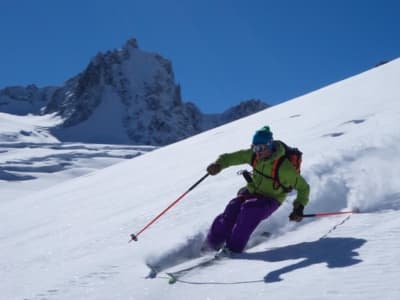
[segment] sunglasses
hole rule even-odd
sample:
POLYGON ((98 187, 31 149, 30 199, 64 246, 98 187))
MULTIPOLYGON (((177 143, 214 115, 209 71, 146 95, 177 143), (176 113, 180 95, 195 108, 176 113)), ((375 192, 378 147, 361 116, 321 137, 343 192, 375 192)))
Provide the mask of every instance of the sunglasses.
POLYGON ((269 142, 265 144, 252 145, 252 149, 254 153, 258 153, 266 151, 266 150, 271 151, 272 151, 273 142, 269 142))

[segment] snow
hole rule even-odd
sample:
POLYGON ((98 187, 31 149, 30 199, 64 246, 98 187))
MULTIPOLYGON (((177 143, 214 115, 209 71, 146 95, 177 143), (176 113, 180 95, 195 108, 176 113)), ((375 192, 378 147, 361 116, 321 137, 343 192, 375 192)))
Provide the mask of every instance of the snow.
POLYGON ((80 141, 84 140, 90 143, 99 143, 128 144, 130 141, 122 123, 122 119, 115 117, 122 115, 125 109, 122 104, 114 94, 114 93, 110 87, 106 86, 103 99, 91 117, 75 126, 64 128, 53 129, 52 133, 56 135, 61 141, 80 141), (111 119, 112 121, 106 121, 111 119))
POLYGON ((51 136, 45 128, 51 126, 55 126, 61 122, 59 118, 52 114, 41 116, 28 115, 23 117, 0 112, 0 144, 22 142, 26 143, 31 142, 53 143, 58 141, 55 137, 51 136))
POLYGON ((9 201, 52 185, 57 184, 75 177, 84 175, 124 160, 132 158, 154 149, 154 147, 148 146, 111 145, 76 143, 62 143, 49 132, 51 128, 59 124, 60 118, 54 115, 36 116, 31 115, 23 117, 4 113, 0 113, 0 187, 2 194, 2 202, 9 201))
MULTIPOLYGON (((400 164, 399 95, 400 59, 261 112, 123 162, 63 181, 45 188, 43 182, 35 192, 0 202, 0 287, 2 299, 189 299, 390 299, 398 299, 400 295, 398 284, 400 235, 399 217, 400 201, 400 164), (265 125, 270 126, 276 138, 298 147, 304 152, 302 172, 311 186, 311 197, 305 213, 345 210, 359 208, 359 214, 306 219, 296 225, 287 221, 294 193, 272 217, 261 224, 256 232, 269 231, 273 236, 235 259, 228 259, 187 275, 174 285, 169 285, 163 275, 155 279, 145 279, 148 270, 144 262, 161 258, 190 247, 191 242, 198 242, 216 214, 220 212, 245 182, 236 173, 247 166, 231 167, 214 177, 210 176, 172 208, 157 222, 139 236, 139 242, 128 243, 129 235, 138 231, 205 174, 205 169, 219 154, 248 147, 254 131, 265 125)), ((6 182, 11 198, 13 183, 16 197, 24 181, 6 182)))

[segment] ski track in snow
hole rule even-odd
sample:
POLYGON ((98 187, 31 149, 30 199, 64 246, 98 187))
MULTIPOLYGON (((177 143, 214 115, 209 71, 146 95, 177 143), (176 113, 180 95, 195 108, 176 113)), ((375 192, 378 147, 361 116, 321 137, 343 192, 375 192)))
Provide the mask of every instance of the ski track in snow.
POLYGON ((102 267, 99 271, 95 271, 80 275, 75 276, 63 284, 54 287, 41 292, 32 297, 24 298, 24 300, 44 300, 57 299, 61 296, 72 292, 73 291, 79 295, 76 296, 80 297, 95 290, 95 289, 105 281, 109 280, 119 274, 118 266, 111 265, 102 267))

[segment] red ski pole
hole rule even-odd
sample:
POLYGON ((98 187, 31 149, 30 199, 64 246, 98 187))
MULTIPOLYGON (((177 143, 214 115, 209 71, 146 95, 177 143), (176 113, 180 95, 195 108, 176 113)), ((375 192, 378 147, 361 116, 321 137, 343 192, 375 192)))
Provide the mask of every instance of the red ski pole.
POLYGON ((130 238, 129 242, 134 241, 138 241, 138 239, 137 237, 154 223, 172 207, 176 204, 192 190, 206 178, 209 174, 208 173, 205 175, 194 184, 185 192, 175 200, 167 207, 160 213, 154 218, 137 233, 136 234, 132 234, 130 235, 131 239, 130 238))
POLYGON ((329 212, 319 213, 309 214, 305 214, 301 217, 322 217, 335 215, 348 214, 357 213, 360 211, 353 210, 351 211, 345 211, 329 212))

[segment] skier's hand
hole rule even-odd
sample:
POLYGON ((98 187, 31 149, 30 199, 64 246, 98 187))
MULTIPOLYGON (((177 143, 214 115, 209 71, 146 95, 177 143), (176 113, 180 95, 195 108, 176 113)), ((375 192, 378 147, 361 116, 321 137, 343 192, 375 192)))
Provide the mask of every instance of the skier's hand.
POLYGON ((216 175, 217 174, 221 171, 221 167, 220 165, 216 163, 214 163, 210 164, 207 168, 207 170, 208 174, 212 175, 216 175))
POLYGON ((289 216, 289 220, 292 221, 300 222, 303 218, 303 213, 304 207, 303 205, 298 203, 294 203, 292 212, 289 216))

